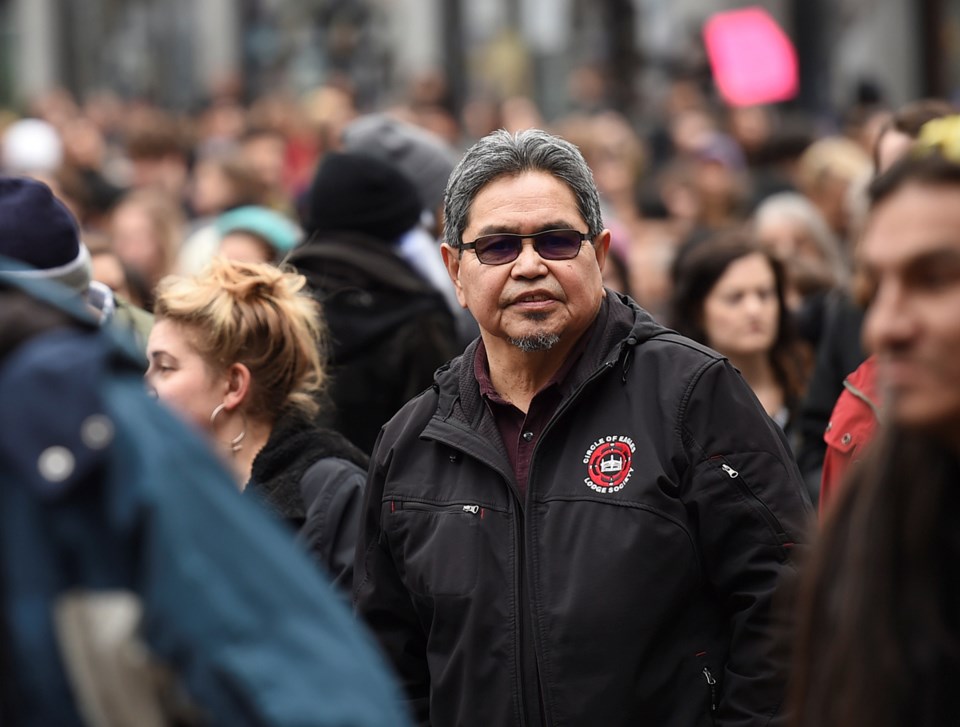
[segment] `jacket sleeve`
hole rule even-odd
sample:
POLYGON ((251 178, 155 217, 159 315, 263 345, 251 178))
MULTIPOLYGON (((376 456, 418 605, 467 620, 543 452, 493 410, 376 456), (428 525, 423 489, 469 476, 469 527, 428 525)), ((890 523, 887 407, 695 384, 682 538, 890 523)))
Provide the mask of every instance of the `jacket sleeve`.
POLYGON ((316 561, 329 571, 332 581, 344 593, 349 593, 352 585, 354 557, 366 473, 358 466, 346 460, 329 457, 318 461, 304 473, 300 485, 307 511, 305 522, 298 536, 316 561))
POLYGON ((381 522, 385 506, 383 497, 389 464, 382 462, 379 455, 383 437, 382 431, 371 460, 364 499, 354 573, 354 604, 358 613, 372 630, 393 666, 407 697, 407 710, 418 724, 429 725, 429 705, 430 683, 426 652, 426 634, 421 626, 410 595, 402 581, 381 522))
POLYGON ((795 576, 795 555, 807 543, 807 534, 815 522, 812 505, 782 432, 766 413, 738 372, 724 359, 706 364, 689 388, 682 404, 679 434, 689 464, 683 483, 684 501, 697 525, 705 577, 710 588, 716 593, 728 625, 729 651, 721 676, 716 725, 781 725, 785 686, 785 638, 788 631, 778 594, 795 576))

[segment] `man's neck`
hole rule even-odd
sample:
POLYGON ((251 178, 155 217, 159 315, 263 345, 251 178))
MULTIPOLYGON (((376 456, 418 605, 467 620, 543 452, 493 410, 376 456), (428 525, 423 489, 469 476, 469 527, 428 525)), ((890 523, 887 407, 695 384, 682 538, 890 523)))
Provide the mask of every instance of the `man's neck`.
POLYGON ((577 341, 560 341, 550 349, 545 351, 525 352, 503 339, 484 341, 486 350, 491 382, 499 395, 522 411, 526 413, 533 398, 556 374, 564 364, 577 341))

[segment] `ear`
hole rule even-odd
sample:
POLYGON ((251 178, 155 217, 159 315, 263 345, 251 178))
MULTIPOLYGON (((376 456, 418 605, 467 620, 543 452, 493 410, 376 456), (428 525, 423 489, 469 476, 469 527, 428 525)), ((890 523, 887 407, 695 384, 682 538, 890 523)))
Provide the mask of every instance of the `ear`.
POLYGON ((460 278, 460 269, 461 263, 459 251, 453 248, 445 242, 441 246, 441 254, 449 276, 454 284, 458 301, 462 307, 467 308, 466 300, 464 295, 460 278))
MULTIPOLYGON (((611 243, 612 235, 609 229, 604 229, 596 238, 593 245, 599 269, 602 274, 608 250, 611 243)), ((604 287, 604 297, 606 294, 606 290, 604 287)))
POLYGON ((251 379, 251 375, 249 370, 243 363, 234 363, 226 370, 226 390, 223 403, 226 409, 230 411, 240 406, 245 400, 250 393, 251 379))

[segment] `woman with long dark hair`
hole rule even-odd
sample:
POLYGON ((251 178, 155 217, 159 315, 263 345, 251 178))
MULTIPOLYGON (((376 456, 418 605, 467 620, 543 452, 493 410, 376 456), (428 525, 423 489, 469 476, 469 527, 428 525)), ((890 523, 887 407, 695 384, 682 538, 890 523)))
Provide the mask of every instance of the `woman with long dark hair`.
POLYGON ((785 299, 786 278, 782 263, 763 247, 748 233, 737 231, 708 239, 681 253, 674 264, 674 292, 672 300, 670 325, 680 333, 711 347, 727 357, 738 368, 770 416, 786 430, 804 388, 810 355, 796 334, 785 299))

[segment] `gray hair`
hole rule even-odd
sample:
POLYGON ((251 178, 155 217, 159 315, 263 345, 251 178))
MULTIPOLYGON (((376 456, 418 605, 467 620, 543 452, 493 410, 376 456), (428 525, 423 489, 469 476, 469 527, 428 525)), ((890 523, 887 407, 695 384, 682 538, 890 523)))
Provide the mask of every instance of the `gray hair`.
POLYGON ((801 225, 807 230, 832 272, 842 281, 847 276, 847 264, 843 256, 840 241, 831 229, 822 214, 808 198, 801 194, 793 192, 781 192, 767 197, 760 203, 754 214, 754 228, 758 229, 775 220, 786 219, 801 225))
POLYGON ((444 213, 445 217, 444 242, 459 250, 473 200, 486 185, 504 176, 511 176, 530 171, 539 171, 551 174, 567 184, 576 197, 579 211, 588 226, 588 234, 594 239, 603 229, 599 196, 592 172, 577 147, 564 139, 541 130, 531 129, 512 134, 502 129, 481 138, 467 151, 451 175, 444 195, 444 213))

